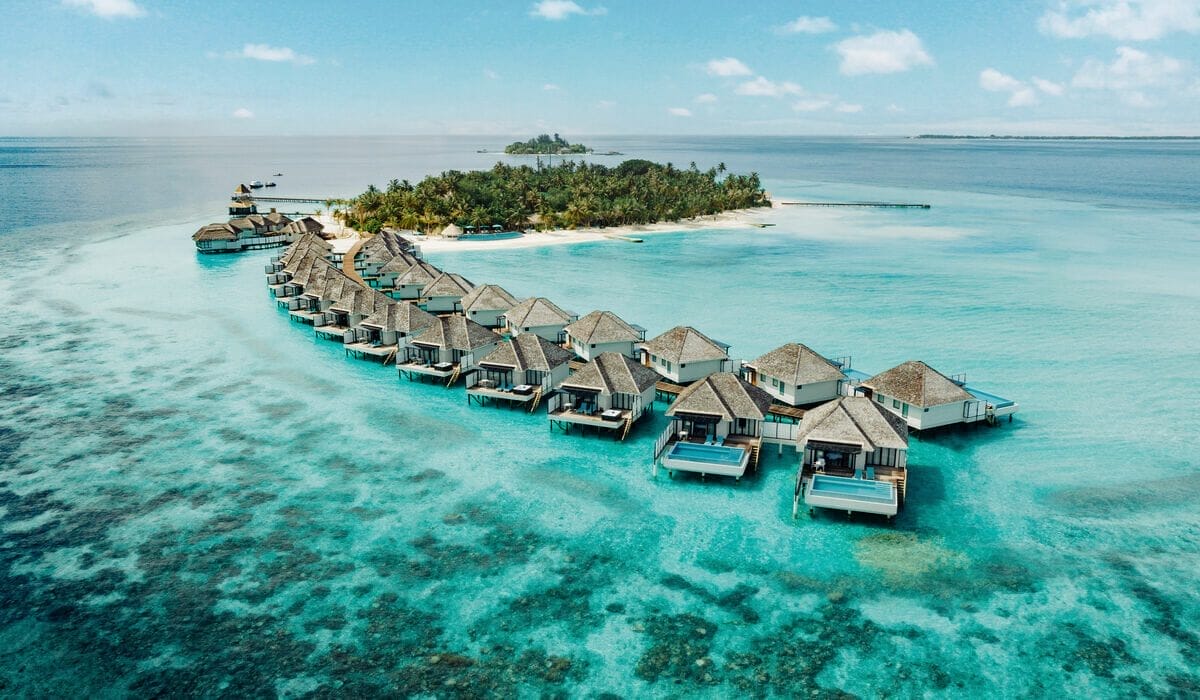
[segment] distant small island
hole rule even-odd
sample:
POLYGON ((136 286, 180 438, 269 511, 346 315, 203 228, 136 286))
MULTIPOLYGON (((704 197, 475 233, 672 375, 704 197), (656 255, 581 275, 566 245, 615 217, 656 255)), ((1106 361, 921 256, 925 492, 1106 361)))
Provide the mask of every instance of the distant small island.
POLYGON ((568 160, 550 167, 515 166, 498 163, 489 170, 464 172, 453 170, 425 178, 415 185, 405 180, 392 180, 384 191, 372 185, 367 191, 351 199, 328 202, 336 217, 357 230, 375 233, 387 226, 436 234, 451 223, 460 226, 501 226, 508 230, 607 227, 683 220, 738 209, 772 206, 757 174, 727 174, 724 163, 702 171, 693 162, 686 170, 635 158, 614 167, 568 160))
POLYGON ((592 149, 582 144, 571 144, 556 133, 552 136, 543 134, 524 142, 515 142, 505 147, 504 152, 511 155, 562 155, 591 153, 592 149))

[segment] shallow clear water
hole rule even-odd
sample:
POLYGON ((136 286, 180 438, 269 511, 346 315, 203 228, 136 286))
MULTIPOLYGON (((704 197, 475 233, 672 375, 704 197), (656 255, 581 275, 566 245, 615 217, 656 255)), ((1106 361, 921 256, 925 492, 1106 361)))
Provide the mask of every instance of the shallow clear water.
POLYGON ((1014 424, 931 435, 911 443, 908 503, 894 523, 828 514, 790 516, 795 455, 767 453, 761 471, 742 481, 652 478, 649 462, 663 407, 624 444, 605 437, 552 434, 543 415, 467 406, 463 391, 398 380, 395 370, 352 360, 274 307, 261 274, 268 252, 198 258, 187 235, 215 218, 234 181, 284 171, 279 194, 339 194, 444 167, 471 167, 478 144, 465 140, 218 143, 105 141, 102 159, 93 142, 5 140, 0 149, 5 168, 0 288, 11 302, 0 340, 0 686, 3 694, 439 694, 793 695, 840 690, 859 695, 1186 695, 1200 693, 1200 627, 1195 396, 1200 395, 1200 217, 1178 183, 1196 182, 1194 144, 946 145, 903 141, 613 140, 628 155, 759 169, 777 199, 875 199, 931 202, 930 211, 777 211, 774 229, 647 235, 643 244, 610 243, 428 256, 477 283, 498 282, 517 295, 542 294, 579 313, 605 307, 655 333, 680 322, 696 325, 747 359, 793 339, 872 372, 915 357, 1022 405, 1014 424))

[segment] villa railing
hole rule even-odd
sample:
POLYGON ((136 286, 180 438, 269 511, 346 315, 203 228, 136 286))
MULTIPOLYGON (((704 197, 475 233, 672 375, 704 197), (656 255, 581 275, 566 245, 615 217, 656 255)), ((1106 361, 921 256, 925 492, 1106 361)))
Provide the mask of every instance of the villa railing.
POLYGON ((546 398, 546 406, 548 414, 552 414, 561 408, 565 398, 565 394, 556 391, 550 394, 546 398))
POLYGON ((678 432, 678 426, 676 421, 672 420, 668 426, 663 431, 656 440, 653 455, 653 462, 657 462, 667 447, 672 437, 678 432))
POLYGON ((799 424, 793 423, 786 423, 765 421, 761 423, 761 433, 760 437, 764 440, 780 441, 785 442, 796 442, 799 432, 799 424))

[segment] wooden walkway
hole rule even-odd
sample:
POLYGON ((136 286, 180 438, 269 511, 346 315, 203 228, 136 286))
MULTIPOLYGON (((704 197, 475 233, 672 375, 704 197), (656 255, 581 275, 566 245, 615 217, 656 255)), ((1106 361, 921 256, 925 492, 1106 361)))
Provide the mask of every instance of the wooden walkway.
POLYGON ((366 241, 366 239, 360 238, 344 255, 342 262, 342 271, 353 280, 365 287, 369 286, 361 277, 357 272, 354 264, 356 255, 366 241))
POLYGON ((802 419, 805 413, 804 409, 794 407, 781 404, 772 404, 769 409, 768 413, 775 416, 789 419, 798 422, 802 419))

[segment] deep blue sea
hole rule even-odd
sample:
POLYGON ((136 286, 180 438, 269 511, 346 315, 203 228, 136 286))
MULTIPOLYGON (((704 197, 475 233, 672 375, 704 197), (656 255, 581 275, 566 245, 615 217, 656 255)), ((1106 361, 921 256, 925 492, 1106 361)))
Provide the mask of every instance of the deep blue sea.
POLYGON ((495 138, 0 139, 0 291, 8 301, 0 346, 0 697, 72 696, 805 697, 1183 697, 1200 695, 1200 273, 1200 141, 979 141, 769 138, 590 138, 590 145, 648 159, 758 171, 775 199, 929 202, 931 210, 775 209, 772 228, 649 234, 642 245, 612 242, 428 255, 438 266, 522 295, 543 295, 580 313, 607 308, 655 333, 684 322, 728 343, 742 359, 794 340, 873 372, 916 358, 1022 404, 1014 423, 929 434, 911 442, 907 507, 894 522, 790 511, 796 454, 769 452, 757 474, 739 483, 651 475, 651 453, 662 410, 625 441, 550 432, 544 415, 467 405, 463 391, 398 380, 394 369, 351 359, 276 308, 263 283, 267 251, 198 257, 188 236, 203 223, 220 220, 233 185, 253 179, 277 179, 276 195, 346 196, 393 179, 492 165, 495 138))

